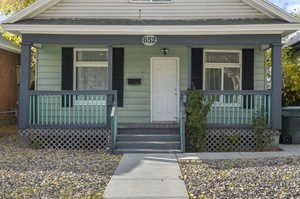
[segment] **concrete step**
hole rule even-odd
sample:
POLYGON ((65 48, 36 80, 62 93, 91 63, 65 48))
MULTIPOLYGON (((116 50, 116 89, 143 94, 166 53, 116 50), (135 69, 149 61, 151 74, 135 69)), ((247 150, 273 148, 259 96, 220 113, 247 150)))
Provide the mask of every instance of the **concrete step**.
POLYGON ((119 135, 126 134, 178 134, 179 136, 180 129, 178 128, 120 128, 118 129, 118 133, 119 135))
POLYGON ((165 142, 161 141, 155 142, 138 141, 140 142, 134 141, 130 141, 120 142, 120 141, 116 143, 116 149, 146 149, 165 150, 179 150, 181 146, 181 143, 177 141, 173 142, 165 142))
POLYGON ((150 149, 117 149, 116 148, 115 153, 119 154, 128 153, 151 153, 149 154, 154 153, 181 153, 181 151, 179 150, 166 150, 150 149))
POLYGON ((180 135, 174 134, 119 134, 117 137, 117 142, 120 141, 158 141, 156 142, 163 141, 163 142, 170 141, 180 141, 180 135))
POLYGON ((132 123, 122 123, 118 125, 120 129, 121 128, 131 128, 131 129, 135 128, 139 129, 144 128, 157 128, 161 129, 168 128, 178 128, 180 127, 179 124, 175 123, 140 123, 136 124, 132 123))

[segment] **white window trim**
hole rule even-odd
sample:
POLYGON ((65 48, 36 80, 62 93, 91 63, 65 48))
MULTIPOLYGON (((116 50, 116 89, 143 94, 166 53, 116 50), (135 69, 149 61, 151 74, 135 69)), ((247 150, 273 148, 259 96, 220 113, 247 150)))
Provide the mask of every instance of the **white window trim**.
POLYGON ((148 0, 128 0, 129 2, 129 3, 144 4, 168 4, 173 3, 176 1, 174 0, 162 0, 158 1, 148 0))
POLYGON ((77 90, 77 67, 106 67, 108 70, 108 61, 90 61, 92 62, 86 61, 77 61, 77 57, 76 56, 78 51, 108 51, 108 49, 104 48, 74 48, 73 51, 73 86, 73 90, 77 90))
MULTIPOLYGON (((220 73, 222 74, 221 81, 221 89, 223 92, 224 88, 224 68, 240 68, 240 90, 242 90, 242 66, 242 50, 204 50, 203 57, 203 90, 206 90, 206 69, 213 68, 217 69, 221 69, 222 72, 220 73), (241 54, 239 56, 240 62, 239 64, 235 63, 207 63, 206 60, 206 53, 209 52, 222 52, 226 53, 230 52, 237 53, 241 54)), ((240 107, 241 105, 241 103, 225 103, 223 102, 223 98, 221 95, 220 101, 214 103, 214 106, 223 106, 240 107)))

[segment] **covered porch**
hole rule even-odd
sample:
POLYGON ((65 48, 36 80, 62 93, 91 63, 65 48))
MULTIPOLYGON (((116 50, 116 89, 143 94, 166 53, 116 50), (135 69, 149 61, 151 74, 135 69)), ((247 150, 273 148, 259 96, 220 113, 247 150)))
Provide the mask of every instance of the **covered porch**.
MULTIPOLYGON (((281 35, 234 35, 188 36, 157 36, 157 43, 153 46, 143 46, 143 36, 83 35, 42 35, 23 34, 20 98, 19 117, 19 129, 75 129, 106 128, 112 130, 112 143, 116 143, 118 128, 127 125, 174 125, 181 129, 181 150, 184 150, 185 124, 185 115, 186 91, 195 87, 208 99, 213 99, 214 103, 208 117, 208 123, 210 127, 221 128, 251 128, 258 112, 264 115, 268 128, 277 130, 281 130, 281 89, 282 85, 281 70, 281 35), (268 89, 266 81, 267 70, 264 65, 264 50, 268 47, 272 48, 273 61, 272 78, 272 88, 268 89), (35 90, 30 90, 29 81, 32 45, 36 47, 39 53, 35 81, 35 90), (79 60, 75 50, 85 52, 92 51, 101 52, 103 57, 89 63, 85 60, 79 60), (94 72, 101 72, 102 75, 94 76, 94 72), (250 76, 250 81, 242 81, 250 76), (251 55, 252 59, 244 55, 251 55), (102 81, 96 80, 98 76, 102 81), (213 54, 216 60, 212 59, 213 54)), ((89 58, 88 54, 82 58, 89 58)))

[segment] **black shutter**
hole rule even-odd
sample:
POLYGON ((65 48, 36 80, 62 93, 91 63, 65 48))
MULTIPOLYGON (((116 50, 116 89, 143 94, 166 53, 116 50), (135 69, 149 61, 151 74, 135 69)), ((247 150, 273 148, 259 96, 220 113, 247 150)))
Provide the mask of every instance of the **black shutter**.
MULTIPOLYGON (((73 90, 73 65, 74 57, 73 48, 69 48, 62 48, 62 90, 73 90)), ((72 107, 73 105, 73 98, 68 95, 64 96, 62 96, 62 106, 65 107, 72 107)))
POLYGON ((195 89, 202 90, 203 88, 203 48, 192 48, 192 84, 192 88, 195 89))
MULTIPOLYGON (((243 49, 242 54, 242 90, 254 90, 254 49, 243 49)), ((251 101, 254 102, 254 100, 250 98, 254 96, 246 96, 244 98, 244 108, 251 108, 251 101), (248 104, 245 103, 248 102, 248 104)), ((252 105, 253 107, 253 104, 252 105)))
POLYGON ((113 58, 112 62, 113 74, 112 89, 118 91, 118 105, 119 107, 123 107, 124 101, 124 60, 124 48, 113 48, 113 58))

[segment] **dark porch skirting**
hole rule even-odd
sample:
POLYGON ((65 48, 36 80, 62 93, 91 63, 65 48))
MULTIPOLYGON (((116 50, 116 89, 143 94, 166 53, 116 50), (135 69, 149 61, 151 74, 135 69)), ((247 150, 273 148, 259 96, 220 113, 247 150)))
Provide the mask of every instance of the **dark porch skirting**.
MULTIPOLYGON (((255 151, 256 145, 256 138, 254 134, 254 128, 208 128, 207 145, 207 152, 248 152, 255 151)), ((267 148, 271 150, 275 150, 278 149, 279 142, 280 132, 279 130, 271 129, 266 129, 265 134, 271 137, 272 141, 267 148)))
POLYGON ((39 147, 47 149, 77 149, 100 150, 111 151, 112 147, 112 133, 110 128, 105 128, 67 129, 52 129, 29 129, 19 130, 19 134, 24 138, 28 140, 30 144, 36 145, 39 147))

